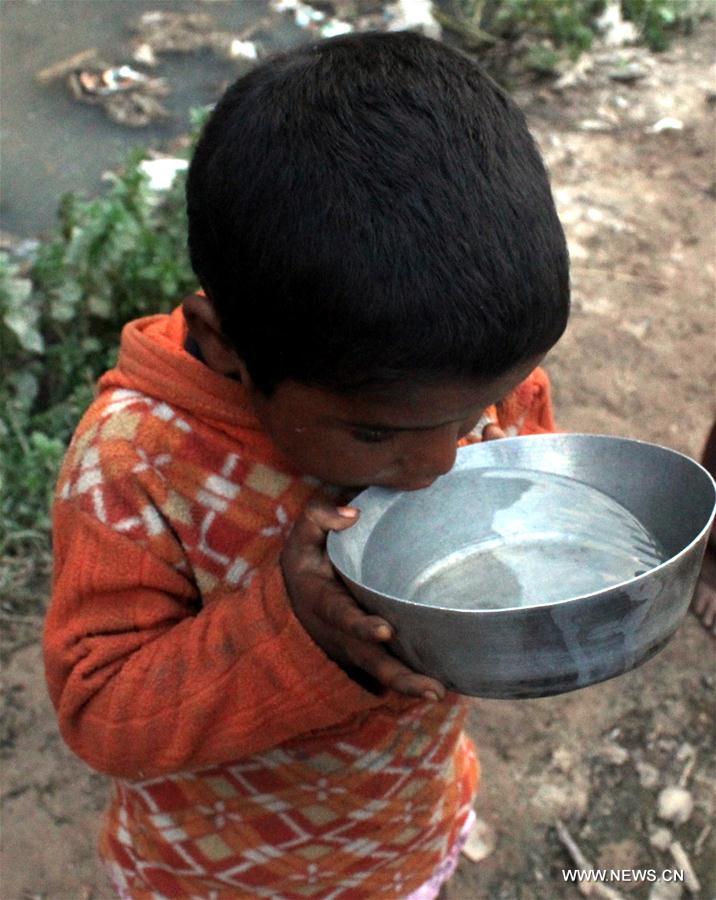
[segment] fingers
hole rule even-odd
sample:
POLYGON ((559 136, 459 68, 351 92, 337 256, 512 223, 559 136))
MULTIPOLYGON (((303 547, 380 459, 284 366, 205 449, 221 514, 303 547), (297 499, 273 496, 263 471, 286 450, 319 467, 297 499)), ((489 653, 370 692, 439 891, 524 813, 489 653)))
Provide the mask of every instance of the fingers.
POLYGON ((321 593, 318 601, 313 611, 325 624, 353 637, 362 640, 374 640, 382 641, 389 640, 393 634, 391 626, 381 617, 367 614, 361 610, 348 593, 329 582, 321 593))
POLYGON ((496 439, 505 438, 506 434, 500 426, 490 421, 482 430, 481 436, 483 441, 495 440, 496 439))
POLYGON ((323 593, 313 612, 330 628, 339 630, 347 636, 343 643, 343 653, 351 663, 367 672, 383 685, 398 692, 431 700, 439 700, 445 696, 445 688, 435 679, 414 672, 374 642, 389 640, 394 633, 391 627, 382 617, 365 614, 347 593, 328 587, 323 593))
POLYGON ((323 501, 317 500, 310 503, 293 526, 293 538, 304 544, 324 545, 326 533, 332 530, 342 530, 354 524, 358 519, 360 511, 354 507, 330 505, 323 501))
POLYGON ((346 644, 346 652, 353 663, 371 675, 380 683, 397 692, 430 700, 443 700, 447 690, 440 682, 428 676, 415 673, 381 647, 363 642, 351 641, 346 644))

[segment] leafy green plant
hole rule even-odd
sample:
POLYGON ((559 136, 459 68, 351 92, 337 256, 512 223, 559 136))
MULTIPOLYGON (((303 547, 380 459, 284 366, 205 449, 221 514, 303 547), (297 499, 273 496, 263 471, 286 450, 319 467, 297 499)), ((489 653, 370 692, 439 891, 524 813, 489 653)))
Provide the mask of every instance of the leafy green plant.
POLYGON ((91 200, 68 194, 60 202, 58 227, 53 237, 40 245, 33 263, 23 267, 0 253, 0 556, 10 569, 13 557, 48 547, 51 496, 65 448, 81 414, 91 400, 96 379, 115 362, 120 330, 130 318, 171 309, 196 283, 187 257, 183 175, 178 175, 168 192, 152 191, 140 165, 145 154, 136 152, 102 197, 91 200))
POLYGON ((573 56, 590 47, 595 34, 594 21, 604 10, 605 5, 604 0, 503 0, 496 7, 489 27, 504 37, 514 36, 526 33, 551 40, 556 47, 564 47, 573 56))
MULTIPOLYGON (((607 9, 607 0, 438 0, 437 18, 446 29, 459 37, 466 49, 481 51, 482 61, 499 79, 510 56, 509 48, 522 45, 522 66, 542 74, 554 72, 565 59, 575 59, 592 45, 599 32, 598 19, 607 9)), ((680 31, 691 31, 702 18, 713 15, 716 10, 713 0, 620 0, 621 15, 634 23, 642 41, 655 51, 667 48, 672 35, 680 31)))
POLYGON ((634 23, 638 29, 643 41, 653 50, 662 51, 668 48, 671 37, 676 31, 680 30, 688 33, 694 29, 699 20, 714 13, 716 8, 711 0, 621 0, 621 7, 623 16, 634 23))

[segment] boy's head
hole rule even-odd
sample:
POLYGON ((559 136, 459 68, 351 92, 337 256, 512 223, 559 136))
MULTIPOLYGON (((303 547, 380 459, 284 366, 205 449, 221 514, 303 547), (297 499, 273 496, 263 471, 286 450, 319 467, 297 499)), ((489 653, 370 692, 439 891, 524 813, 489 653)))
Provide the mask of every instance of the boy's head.
POLYGON ((210 301, 222 342, 241 362, 242 372, 267 402, 288 385, 326 393, 343 402, 400 395, 402 387, 434 394, 439 385, 500 385, 511 389, 514 378, 546 353, 564 331, 570 306, 566 244, 540 157, 517 107, 473 62, 452 49, 411 32, 344 36, 299 48, 261 64, 228 89, 207 122, 190 167, 187 189, 190 253, 194 269, 210 301))

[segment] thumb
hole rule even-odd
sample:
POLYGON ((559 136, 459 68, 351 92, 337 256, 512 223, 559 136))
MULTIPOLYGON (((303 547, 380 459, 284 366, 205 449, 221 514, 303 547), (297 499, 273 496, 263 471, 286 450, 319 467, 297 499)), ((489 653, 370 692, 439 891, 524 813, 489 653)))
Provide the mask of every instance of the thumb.
POLYGON ((323 545, 327 532, 334 530, 343 530, 353 525, 358 519, 360 511, 354 507, 329 505, 324 501, 315 501, 310 503, 294 527, 299 531, 299 537, 303 542, 323 545))
POLYGON ((488 441, 507 437, 506 434, 500 426, 490 421, 483 429, 481 435, 483 441, 488 441))

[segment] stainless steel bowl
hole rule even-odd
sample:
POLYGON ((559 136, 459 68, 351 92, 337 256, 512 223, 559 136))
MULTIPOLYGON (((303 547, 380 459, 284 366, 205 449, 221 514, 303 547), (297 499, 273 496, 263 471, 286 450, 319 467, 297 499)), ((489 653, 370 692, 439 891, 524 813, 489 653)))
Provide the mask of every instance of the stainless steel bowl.
POLYGON ((501 439, 460 449, 455 467, 425 490, 406 493, 370 487, 351 502, 362 511, 356 526, 328 535, 328 557, 362 607, 382 616, 396 628, 391 650, 414 670, 437 678, 448 688, 467 695, 501 698, 538 697, 566 692, 619 675, 645 662, 665 645, 683 619, 692 598, 716 505, 716 483, 697 462, 673 450, 639 441, 598 435, 560 434, 501 439))

